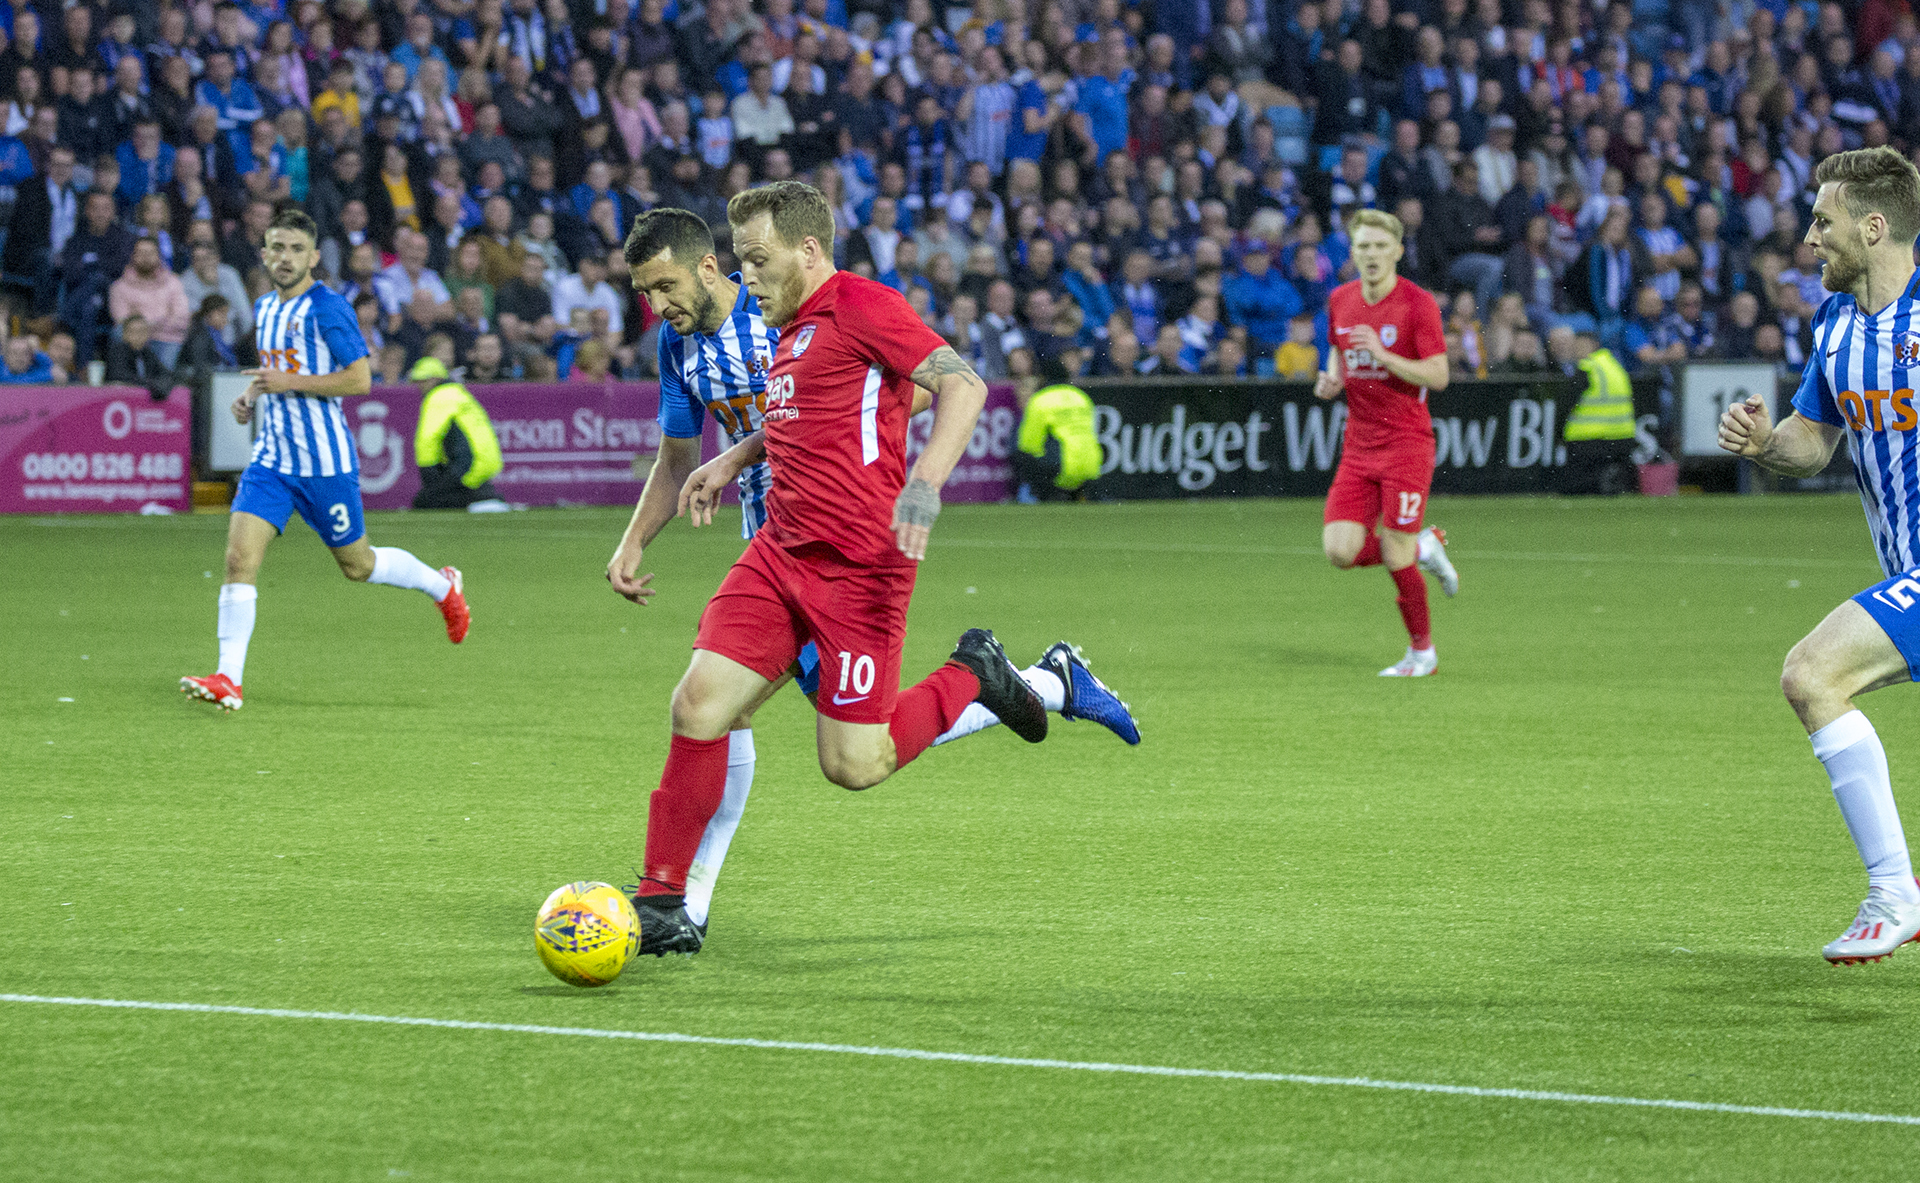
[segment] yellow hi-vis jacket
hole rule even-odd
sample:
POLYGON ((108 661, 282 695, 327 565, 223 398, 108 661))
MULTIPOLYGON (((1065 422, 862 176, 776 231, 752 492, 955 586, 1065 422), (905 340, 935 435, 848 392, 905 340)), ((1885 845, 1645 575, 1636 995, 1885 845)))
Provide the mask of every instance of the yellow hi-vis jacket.
POLYGON ((1635 434, 1631 381, 1626 370, 1609 350, 1602 347, 1578 362, 1577 367, 1589 374, 1590 382, 1567 422, 1564 436, 1567 441, 1609 440, 1632 439, 1635 434))
POLYGON ((456 427, 464 434, 472 453, 472 463, 460 481, 465 487, 476 489, 502 470, 503 462, 500 446, 485 410, 463 385, 449 380, 431 388, 423 400, 415 438, 416 464, 424 469, 448 462, 442 443, 450 428, 456 427))
POLYGON ((1027 402, 1015 444, 1021 451, 1036 457, 1043 457, 1049 434, 1060 441, 1062 469, 1054 483, 1061 490, 1072 491, 1099 474, 1103 458, 1102 450, 1095 432, 1093 403, 1085 392, 1070 385, 1056 385, 1035 391, 1027 402))

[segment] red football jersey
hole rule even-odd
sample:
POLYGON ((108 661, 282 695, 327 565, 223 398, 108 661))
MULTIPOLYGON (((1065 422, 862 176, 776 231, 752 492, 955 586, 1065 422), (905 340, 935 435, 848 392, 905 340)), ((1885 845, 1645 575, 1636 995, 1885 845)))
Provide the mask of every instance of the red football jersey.
POLYGON ((767 382, 763 422, 772 474, 766 529, 775 543, 786 548, 825 542, 851 562, 873 566, 905 566, 913 563, 898 551, 891 527, 894 505, 906 478, 906 435, 913 397, 912 371, 945 341, 923 323, 899 293, 879 283, 840 270, 803 303, 781 332, 767 382))
POLYGON ((1357 325, 1372 325, 1385 349, 1414 361, 1446 353, 1442 318, 1434 296, 1402 276, 1381 302, 1368 306, 1358 279, 1335 288, 1328 300, 1329 331, 1333 347, 1339 350, 1349 414, 1344 447, 1349 451, 1386 448, 1420 437, 1432 440, 1431 420, 1427 404, 1427 391, 1390 374, 1369 352, 1350 345, 1350 330, 1357 325))

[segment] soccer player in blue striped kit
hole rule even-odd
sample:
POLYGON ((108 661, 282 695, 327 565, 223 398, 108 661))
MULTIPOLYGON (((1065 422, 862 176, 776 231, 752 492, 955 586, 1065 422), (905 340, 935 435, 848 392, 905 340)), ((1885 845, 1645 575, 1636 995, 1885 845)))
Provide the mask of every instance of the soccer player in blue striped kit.
POLYGON ((354 437, 341 408, 341 397, 367 394, 372 386, 368 351, 352 309, 342 297, 311 277, 318 258, 316 225, 303 211, 291 208, 276 215, 265 232, 261 257, 275 287, 255 303, 255 319, 260 368, 248 371, 253 380, 231 409, 242 425, 259 416, 259 431, 233 501, 218 612, 219 665, 216 674, 180 679, 182 692, 230 711, 242 707, 242 677, 256 614, 256 579, 267 547, 296 512, 325 541, 346 578, 422 591, 437 603, 453 643, 464 640, 470 620, 459 569, 446 566, 436 571, 404 549, 371 546, 365 536, 354 437))
MULTIPOLYGON (((779 331, 764 322, 757 303, 738 278, 721 275, 709 226, 690 211, 662 208, 638 216, 624 248, 633 287, 664 320, 659 341, 661 447, 629 524, 606 569, 607 578, 617 592, 643 607, 654 593, 651 574, 637 575, 644 551, 665 525, 692 503, 695 526, 711 519, 711 501, 729 478, 736 481, 743 514, 742 534, 749 539, 767 522, 766 496, 773 478, 759 446, 764 390, 779 331), (700 439, 708 412, 723 426, 731 448, 702 466, 700 439)), ((789 680, 781 679, 735 721, 730 733, 724 794, 710 816, 680 816, 657 799, 648 825, 703 826, 682 890, 663 908, 654 896, 635 901, 642 921, 642 953, 697 952, 705 938, 712 891, 750 792, 756 758, 750 722, 755 711, 789 680)), ((1038 664, 1019 672, 1047 708, 1067 718, 1099 721, 1130 744, 1139 742, 1138 730, 1126 706, 1091 674, 1077 648, 1062 641, 1049 649, 1038 664)), ((976 702, 934 743, 944 743, 995 725, 1000 719, 976 702)), ((811 699, 818 687, 819 661, 814 644, 806 644, 790 676, 811 699)), ((915 413, 932 402, 926 390, 917 390, 915 413)))
POLYGON ((1825 468, 1842 436, 1849 438, 1862 501, 1885 580, 1842 603, 1788 653, 1781 688, 1807 731, 1869 876, 1869 893, 1846 931, 1822 950, 1828 962, 1848 965, 1881 960, 1920 934, 1920 894, 1893 794, 1885 751, 1871 723, 1851 702, 1857 695, 1920 678, 1920 407, 1913 388, 1920 383, 1920 279, 1913 256, 1920 233, 1920 170, 1893 149, 1883 147, 1838 153, 1821 161, 1814 175, 1819 187, 1806 240, 1823 262, 1822 283, 1832 293, 1814 318, 1814 346, 1788 418, 1774 426, 1764 401, 1756 396, 1727 409, 1719 426, 1721 448, 1787 476, 1812 476, 1825 468))

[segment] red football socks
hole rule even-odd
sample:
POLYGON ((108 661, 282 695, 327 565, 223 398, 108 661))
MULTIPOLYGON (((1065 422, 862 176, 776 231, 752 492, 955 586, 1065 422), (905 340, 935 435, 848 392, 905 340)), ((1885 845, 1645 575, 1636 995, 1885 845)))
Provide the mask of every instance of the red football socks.
POLYGON ((935 739, 953 726, 962 711, 976 699, 980 690, 977 677, 970 669, 956 662, 949 661, 913 687, 900 693, 889 723, 890 733, 896 748, 896 767, 903 767, 929 747, 935 739))
POLYGON ((729 754, 729 736, 705 741, 674 735, 659 787, 651 794, 645 847, 644 874, 638 889, 639 896, 682 895, 692 863, 707 826, 723 800, 729 754))
POLYGON ((1369 533, 1361 549, 1354 560, 1353 567, 1367 567, 1382 564, 1381 541, 1379 535, 1374 533, 1369 533))
POLYGON ((1410 646, 1423 650, 1431 647, 1429 608, 1425 578, 1417 564, 1410 564, 1405 568, 1389 571, 1399 591, 1396 602, 1410 637, 1410 646))

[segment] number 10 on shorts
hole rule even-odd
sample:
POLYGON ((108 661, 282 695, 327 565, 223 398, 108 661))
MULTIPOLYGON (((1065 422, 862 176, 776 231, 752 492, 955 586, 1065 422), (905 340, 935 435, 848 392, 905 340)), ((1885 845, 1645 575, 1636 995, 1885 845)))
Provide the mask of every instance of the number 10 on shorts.
POLYGON ((875 663, 870 655, 853 655, 850 651, 840 651, 838 655, 840 660, 840 671, 838 692, 843 695, 850 689, 863 697, 871 692, 875 678, 875 663))

